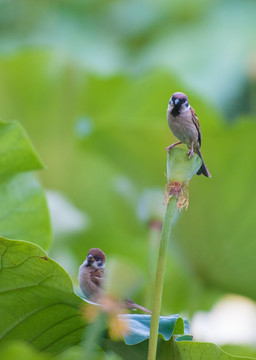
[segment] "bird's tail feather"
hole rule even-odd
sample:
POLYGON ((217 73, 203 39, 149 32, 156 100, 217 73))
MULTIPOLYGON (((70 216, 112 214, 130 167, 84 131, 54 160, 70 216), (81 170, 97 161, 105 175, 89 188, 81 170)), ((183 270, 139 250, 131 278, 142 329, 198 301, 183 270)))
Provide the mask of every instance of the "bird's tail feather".
POLYGON ((205 163, 204 162, 203 157, 202 157, 200 149, 198 147, 197 152, 197 153, 200 157, 202 161, 202 164, 200 168, 197 173, 197 175, 201 175, 202 174, 207 177, 212 177, 211 174, 208 169, 205 163))
POLYGON ((134 310, 132 309, 137 309, 147 313, 152 314, 152 312, 146 308, 133 302, 131 299, 126 299, 127 307, 128 305, 129 309, 134 310))

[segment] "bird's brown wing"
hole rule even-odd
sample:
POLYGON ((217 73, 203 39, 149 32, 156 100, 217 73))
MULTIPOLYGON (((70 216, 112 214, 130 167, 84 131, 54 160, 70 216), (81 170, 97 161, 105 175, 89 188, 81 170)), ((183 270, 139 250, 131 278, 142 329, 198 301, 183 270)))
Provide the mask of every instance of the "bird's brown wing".
POLYGON ((201 145, 201 134, 200 125, 196 114, 193 108, 191 107, 190 107, 192 115, 192 120, 198 132, 198 140, 200 147, 201 145))
POLYGON ((98 270, 91 272, 91 280, 97 287, 101 287, 102 285, 104 274, 102 270, 103 269, 98 269, 98 270))

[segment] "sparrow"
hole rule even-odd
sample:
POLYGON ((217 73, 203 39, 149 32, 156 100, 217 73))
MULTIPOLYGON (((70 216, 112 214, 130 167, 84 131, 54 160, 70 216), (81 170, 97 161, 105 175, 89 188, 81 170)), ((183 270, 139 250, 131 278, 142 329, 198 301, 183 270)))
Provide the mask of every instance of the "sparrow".
MULTIPOLYGON (((87 257, 82 264, 79 269, 79 273, 78 278, 81 290, 88 300, 95 302, 98 302, 101 297, 104 296, 105 269, 106 265, 106 256, 102 250, 98 248, 93 248, 89 250, 87 257)), ((130 299, 125 299, 123 305, 124 308, 132 310, 137 309, 151 314, 151 311, 135 303, 130 299)))
POLYGON ((173 133, 180 141, 169 146, 165 149, 169 152, 169 150, 179 144, 183 143, 187 145, 189 149, 188 154, 188 159, 192 156, 194 156, 194 152, 200 157, 202 161, 202 165, 196 174, 199 175, 203 174, 207 177, 211 177, 211 175, 205 164, 200 150, 201 146, 201 136, 200 125, 196 114, 194 110, 190 105, 187 97, 184 93, 180 92, 175 92, 172 96, 169 101, 167 111, 167 116, 168 124, 170 128, 173 133))
POLYGON ((91 248, 85 260, 79 269, 79 273, 78 278, 81 290, 86 297, 91 301, 97 302, 103 292, 105 263, 106 263, 106 255, 98 248, 91 248))

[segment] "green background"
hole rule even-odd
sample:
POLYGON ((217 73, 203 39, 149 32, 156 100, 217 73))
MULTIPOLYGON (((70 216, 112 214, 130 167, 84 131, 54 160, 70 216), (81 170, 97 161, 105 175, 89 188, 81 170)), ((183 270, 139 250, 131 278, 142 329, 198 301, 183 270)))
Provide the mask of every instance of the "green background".
MULTIPOLYGON (((155 259, 152 255, 152 242, 157 241, 158 234, 152 227, 152 220, 162 220, 163 189, 166 182, 166 156, 165 147, 175 141, 167 125, 166 112, 168 101, 174 91, 182 91, 186 93, 199 118, 202 132, 202 153, 213 178, 208 180, 202 176, 193 178, 190 183, 190 204, 187 212, 183 212, 175 226, 169 250, 163 301, 163 314, 183 312, 191 316, 196 310, 208 309, 221 294, 229 292, 256 298, 255 227, 256 200, 255 183, 256 79, 255 19, 256 5, 255 1, 163 1, 40 1, 0 1, 0 118, 5 121, 18 120, 26 129, 46 168, 37 175, 44 188, 61 192, 75 206, 87 215, 89 221, 83 230, 54 233, 51 245, 49 224, 45 223, 37 235, 34 229, 25 239, 24 225, 16 234, 2 230, 1 235, 8 237, 36 242, 48 250, 50 256, 59 261, 70 274, 77 287, 77 270, 91 247, 101 247, 110 259, 117 257, 125 258, 136 265, 145 279, 140 290, 131 295, 136 302, 150 305, 150 290, 147 285, 152 281, 152 269, 155 259)), ((45 201, 37 181, 30 178, 38 192, 38 206, 42 208, 46 217, 45 201)), ((38 159, 31 161, 31 170, 39 169, 42 165, 38 159)), ((23 174, 19 181, 28 183, 23 174)), ((3 190, 2 203, 7 192, 3 190)))

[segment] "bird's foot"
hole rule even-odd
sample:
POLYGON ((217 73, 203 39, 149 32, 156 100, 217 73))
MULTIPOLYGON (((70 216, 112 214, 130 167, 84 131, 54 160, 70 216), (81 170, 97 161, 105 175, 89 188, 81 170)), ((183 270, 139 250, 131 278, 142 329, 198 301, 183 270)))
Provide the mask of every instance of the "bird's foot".
POLYGON ((173 148, 178 145, 182 143, 183 142, 177 142, 173 144, 168 146, 167 148, 166 146, 166 150, 169 154, 169 150, 172 148, 173 148))
POLYGON ((192 157, 190 156, 194 156, 194 151, 192 146, 191 149, 186 153, 189 155, 188 158, 189 159, 192 157))

